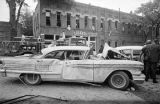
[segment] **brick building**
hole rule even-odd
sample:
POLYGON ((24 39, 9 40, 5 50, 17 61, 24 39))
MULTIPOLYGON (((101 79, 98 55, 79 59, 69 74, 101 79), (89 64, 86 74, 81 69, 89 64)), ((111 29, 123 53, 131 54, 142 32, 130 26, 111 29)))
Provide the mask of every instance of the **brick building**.
POLYGON ((140 17, 122 12, 99 7, 81 3, 76 2, 72 4, 67 5, 66 3, 58 3, 59 0, 39 0, 33 16, 33 33, 35 37, 39 37, 39 36, 44 39, 45 43, 47 44, 51 43, 52 40, 56 40, 65 33, 66 38, 67 37, 75 36, 80 37, 78 36, 83 37, 87 39, 88 44, 95 44, 95 48, 97 52, 101 44, 105 44, 103 43, 107 41, 110 46, 115 47, 125 45, 142 45, 144 42, 144 38, 141 25, 136 23, 133 18, 140 18, 140 17))
MULTIPOLYGON (((0 42, 3 41, 9 41, 11 38, 11 33, 10 32, 11 26, 9 22, 0 21, 0 42)), ((22 35, 22 31, 21 26, 22 28, 21 24, 18 24, 17 31, 17 37, 21 37, 22 35)))
POLYGON ((0 41, 9 40, 10 40, 10 28, 11 28, 9 23, 7 22, 0 22, 0 41))

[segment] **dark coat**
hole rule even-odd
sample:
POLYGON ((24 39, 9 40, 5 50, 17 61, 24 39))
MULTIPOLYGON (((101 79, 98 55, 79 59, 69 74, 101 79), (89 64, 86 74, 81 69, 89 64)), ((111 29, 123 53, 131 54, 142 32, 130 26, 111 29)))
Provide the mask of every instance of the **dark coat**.
POLYGON ((150 62, 158 62, 160 58, 160 45, 154 44, 150 44, 146 46, 146 49, 150 50, 149 51, 150 58, 150 62))
POLYGON ((101 44, 100 50, 99 48, 99 53, 102 53, 104 48, 101 44))
POLYGON ((146 47, 146 45, 142 48, 142 52, 140 56, 140 58, 143 54, 143 61, 149 61, 149 55, 150 57, 148 47, 146 47))

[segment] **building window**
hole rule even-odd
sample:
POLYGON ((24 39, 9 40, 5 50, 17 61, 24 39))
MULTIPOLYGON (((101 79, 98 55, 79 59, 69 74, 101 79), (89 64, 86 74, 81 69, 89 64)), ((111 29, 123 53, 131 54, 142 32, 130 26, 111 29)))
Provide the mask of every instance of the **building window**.
POLYGON ((129 22, 128 24, 128 29, 132 28, 131 27, 131 24, 129 22))
POLYGON ((56 35, 55 40, 57 40, 61 37, 59 35, 56 35))
POLYGON ((96 37, 90 37, 88 38, 89 46, 92 46, 95 51, 96 49, 96 37))
POLYGON ((108 30, 112 29, 111 28, 111 22, 113 21, 109 20, 108 23, 108 30))
POLYGON ((71 26, 71 13, 67 13, 67 27, 70 26, 71 26))
POLYGON ((125 40, 122 41, 122 46, 126 44, 125 40))
POLYGON ((116 40, 115 45, 116 48, 118 46, 118 42, 116 40))
POLYGON ((95 30, 96 24, 96 17, 92 17, 92 29, 95 30))
POLYGON ((46 10, 46 26, 51 26, 50 15, 51 17, 51 11, 50 10, 46 10))
POLYGON ((88 37, 83 37, 87 40, 85 41, 88 41, 88 37))
POLYGON ((76 28, 80 28, 80 15, 76 15, 76 28))
POLYGON ((49 40, 54 40, 54 35, 46 35, 48 34, 44 35, 44 39, 49 40))
POLYGON ((85 21, 84 19, 85 27, 86 29, 88 25, 88 16, 85 16, 85 21))
POLYGON ((133 28, 134 35, 137 35, 137 24, 135 24, 134 23, 133 28))
POLYGON ((36 18, 37 16, 36 23, 36 29, 40 28, 39 27, 39 22, 38 13, 37 15, 36 18))
POLYGON ((96 37, 90 37, 90 41, 96 41, 96 37))
POLYGON ((71 38, 73 36, 66 35, 65 37, 67 38, 71 38))
POLYGON ((57 26, 60 27, 61 27, 61 12, 57 12, 57 26))
POLYGON ((117 30, 118 26, 118 21, 115 21, 115 27, 117 30))
POLYGON ((130 33, 131 29, 131 25, 132 24, 128 23, 128 33, 130 33))
POLYGON ((122 26, 122 30, 124 33, 125 29, 125 23, 123 21, 122 26))
POLYGON ((108 45, 111 46, 111 41, 108 41, 108 45))
POLYGON ((104 20, 105 19, 101 18, 100 28, 103 29, 104 27, 104 20))

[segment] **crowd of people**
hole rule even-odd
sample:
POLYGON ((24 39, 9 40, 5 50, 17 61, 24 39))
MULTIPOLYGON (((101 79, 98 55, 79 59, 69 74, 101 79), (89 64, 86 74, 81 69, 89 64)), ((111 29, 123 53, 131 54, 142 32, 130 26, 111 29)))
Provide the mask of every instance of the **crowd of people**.
POLYGON ((156 39, 152 41, 151 40, 147 40, 143 48, 142 49, 141 57, 143 55, 144 68, 144 72, 145 76, 146 76, 145 81, 147 81, 151 78, 153 81, 153 83, 158 83, 156 76, 157 63, 159 62, 160 58, 160 48, 159 41, 156 39))

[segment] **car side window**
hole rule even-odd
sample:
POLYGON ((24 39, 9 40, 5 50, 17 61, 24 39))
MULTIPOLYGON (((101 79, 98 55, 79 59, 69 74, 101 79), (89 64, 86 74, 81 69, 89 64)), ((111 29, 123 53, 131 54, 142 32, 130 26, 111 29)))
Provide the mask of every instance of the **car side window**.
POLYGON ((133 50, 133 55, 140 55, 141 51, 142 50, 133 50))
POLYGON ((115 52, 111 50, 109 50, 107 55, 106 59, 124 59, 126 58, 122 55, 115 52))
POLYGON ((130 49, 124 49, 126 50, 121 50, 121 53, 126 55, 129 56, 130 56, 132 52, 131 51, 130 49))
POLYGON ((69 60, 81 60, 83 57, 83 53, 85 52, 81 51, 65 51, 67 52, 66 55, 66 59, 69 60))
POLYGON ((46 60, 47 58, 51 59, 55 59, 64 60, 65 59, 64 55, 64 51, 54 51, 49 53, 45 56, 46 60))

